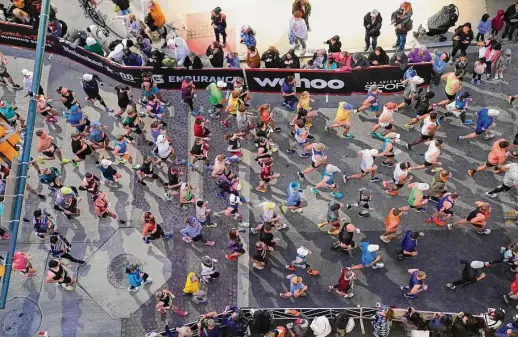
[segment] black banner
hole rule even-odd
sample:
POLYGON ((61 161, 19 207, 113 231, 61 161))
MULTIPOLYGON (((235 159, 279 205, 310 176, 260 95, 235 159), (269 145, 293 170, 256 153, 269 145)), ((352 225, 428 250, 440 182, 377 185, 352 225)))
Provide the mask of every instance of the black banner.
MULTIPOLYGON (((160 88, 167 89, 180 89, 182 80, 187 77, 192 78, 196 86, 202 89, 211 83, 219 81, 231 83, 235 77, 241 77, 245 76, 250 90, 254 92, 270 92, 279 93, 284 79, 290 75, 296 78, 298 91, 307 91, 314 94, 349 95, 353 93, 365 93, 370 85, 375 84, 385 93, 395 93, 403 91, 405 87, 402 83, 403 72, 399 67, 384 66, 354 70, 350 72, 277 69, 219 69, 213 68, 198 70, 174 69, 163 69, 158 73, 154 73, 154 78, 160 88)), ((144 69, 152 69, 149 67, 127 67, 110 61, 98 55, 87 51, 80 47, 75 48, 63 41, 53 36, 47 36, 46 51, 64 56, 107 76, 117 81, 139 88, 141 84, 141 74, 144 69)), ((0 44, 35 49, 37 40, 37 32, 29 26, 0 22, 0 44)), ((418 75, 425 79, 424 84, 429 84, 432 65, 429 63, 413 65, 418 75)))

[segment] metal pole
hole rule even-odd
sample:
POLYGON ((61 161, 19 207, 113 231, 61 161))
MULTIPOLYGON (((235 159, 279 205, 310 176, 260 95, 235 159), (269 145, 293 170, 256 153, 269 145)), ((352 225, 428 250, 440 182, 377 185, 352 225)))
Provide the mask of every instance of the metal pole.
POLYGON ((5 260, 5 275, 2 283, 2 287, 0 297, 0 310, 5 308, 12 268, 13 256, 16 249, 16 244, 23 203, 24 194, 26 186, 27 175, 32 143, 36 113, 36 97, 39 91, 47 31, 47 27, 49 19, 50 0, 43 0, 40 15, 38 35, 36 50, 35 63, 33 75, 32 90, 34 94, 30 99, 30 103, 29 108, 24 139, 22 157, 18 169, 16 180, 16 190, 14 200, 14 206, 11 213, 11 234, 9 246, 9 251, 5 260))

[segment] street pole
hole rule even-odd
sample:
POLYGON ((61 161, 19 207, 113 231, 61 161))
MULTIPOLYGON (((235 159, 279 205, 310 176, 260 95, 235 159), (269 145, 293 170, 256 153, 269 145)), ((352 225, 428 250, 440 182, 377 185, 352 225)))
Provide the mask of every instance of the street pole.
POLYGON ((5 308, 9 286, 14 254, 16 249, 16 244, 24 197, 33 136, 36 113, 36 97, 39 91, 45 49, 48 20, 49 22, 50 0, 43 0, 40 14, 38 34, 34 69, 33 74, 32 90, 33 94, 30 98, 30 102, 26 125, 22 155, 15 182, 16 186, 15 192, 14 203, 11 213, 11 219, 10 224, 11 234, 8 253, 5 259, 5 275, 2 281, 2 287, 0 297, 0 310, 5 308))

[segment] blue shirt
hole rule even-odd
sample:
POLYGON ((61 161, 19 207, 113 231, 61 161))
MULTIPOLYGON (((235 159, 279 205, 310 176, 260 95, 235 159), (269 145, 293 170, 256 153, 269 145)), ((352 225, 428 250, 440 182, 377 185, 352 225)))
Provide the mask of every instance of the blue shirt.
POLYGON ((92 128, 90 136, 89 135, 90 140, 97 142, 101 141, 104 137, 104 134, 102 130, 98 129, 92 128))
POLYGON ((292 275, 289 280, 290 280, 290 292, 293 294, 298 291, 302 289, 304 287, 303 283, 301 283, 293 284, 292 281, 293 279, 299 277, 295 275, 292 275))
POLYGON ((467 103, 467 99, 462 98, 463 93, 460 93, 460 94, 456 96, 455 105, 455 107, 459 110, 464 110, 466 107, 467 103))
POLYGON ((411 237, 412 233, 412 230, 407 230, 407 231, 404 238, 401 243, 401 249, 408 252, 414 252, 416 249, 417 244, 417 240, 413 240, 411 237))
POLYGON ((79 123, 83 118, 83 114, 81 110, 79 109, 74 105, 69 111, 69 113, 67 121, 72 125, 74 125, 79 124, 79 123))
POLYGON ((489 116, 488 113, 488 109, 482 109, 478 111, 478 116, 476 128, 476 131, 480 131, 479 132, 487 130, 493 123, 493 117, 489 116))
POLYGON ((294 88, 294 84, 290 84, 285 81, 284 82, 281 87, 281 92, 286 94, 290 94, 295 92, 294 88))
POLYGON ((477 28, 480 34, 486 34, 489 30, 491 27, 491 22, 489 19, 485 21, 480 21, 477 28))
POLYGON ((301 194, 299 190, 297 189, 295 190, 290 187, 292 186, 288 186, 287 193, 287 203, 285 203, 289 206, 294 206, 300 203, 301 198, 301 194))
POLYGON ((436 55, 436 56, 433 61, 433 69, 436 73, 440 73, 440 74, 444 73, 445 69, 447 65, 447 62, 446 62, 440 58, 441 53, 437 52, 436 55))
POLYGON ((417 277, 417 275, 419 271, 415 270, 411 275, 409 282, 409 288, 411 289, 416 285, 422 286, 423 282, 423 280, 419 280, 417 277))
POLYGON ((368 247, 370 243, 367 241, 364 242, 360 242, 361 256, 361 263, 364 267, 365 266, 372 264, 376 258, 376 252, 370 252, 368 251, 368 247))
POLYGON ((99 168, 104 178, 108 180, 114 180, 113 178, 114 176, 117 172, 113 167, 109 166, 106 168, 105 168, 102 166, 99 167, 99 168))

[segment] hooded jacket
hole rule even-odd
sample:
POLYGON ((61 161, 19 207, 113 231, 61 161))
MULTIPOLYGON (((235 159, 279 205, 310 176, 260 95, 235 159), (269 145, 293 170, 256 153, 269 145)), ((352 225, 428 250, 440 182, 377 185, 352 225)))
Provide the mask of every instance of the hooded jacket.
POLYGON ((384 65, 388 65, 389 63, 389 58, 385 51, 382 48, 380 51, 380 55, 377 55, 374 51, 369 54, 368 59, 374 67, 375 66, 384 65), (372 63, 377 60, 377 64, 372 63))
POLYGON ((138 287, 142 284, 143 280, 143 279, 140 275, 141 271, 137 268, 132 272, 128 273, 128 280, 129 284, 133 287, 138 287))
POLYGON ((297 55, 293 52, 291 53, 291 57, 292 63, 289 65, 285 64, 285 63, 287 60, 287 53, 283 55, 280 61, 279 68, 285 68, 296 69, 300 69, 300 61, 297 55))
POLYGON ((350 54, 346 57, 341 53, 333 53, 328 55, 336 61, 338 68, 342 71, 349 71, 352 69, 351 66, 352 58, 350 54))
POLYGON ((496 15, 491 21, 491 28, 495 30, 500 31, 504 26, 504 11, 503 9, 499 9, 496 15))
POLYGON ((340 37, 337 35, 336 35, 331 38, 335 40, 335 44, 331 44, 331 39, 328 40, 324 43, 329 45, 328 49, 328 53, 341 52, 342 42, 340 41, 340 37))
POLYGON ((262 55, 261 60, 265 63, 265 67, 268 68, 278 68, 280 59, 279 52, 275 49, 270 49, 269 47, 269 49, 265 51, 262 55))
POLYGON ((377 37, 380 35, 380 31, 382 26, 382 19, 381 14, 378 13, 373 23, 371 17, 371 12, 368 12, 364 17, 363 25, 364 25, 366 32, 367 35, 373 37, 377 37))

